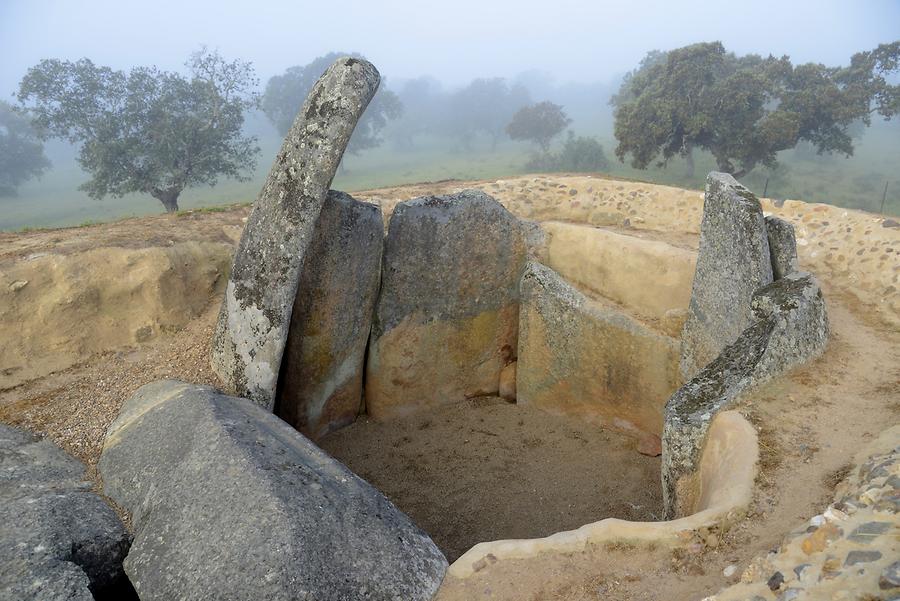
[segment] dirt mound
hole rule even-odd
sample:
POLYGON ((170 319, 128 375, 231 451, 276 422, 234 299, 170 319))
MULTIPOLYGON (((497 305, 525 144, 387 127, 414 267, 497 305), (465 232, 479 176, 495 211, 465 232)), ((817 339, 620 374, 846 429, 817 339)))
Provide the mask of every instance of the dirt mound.
POLYGON ((0 389, 10 388, 24 382, 77 364, 100 352, 145 342, 162 333, 180 329, 204 310, 224 284, 230 266, 232 246, 219 242, 182 242, 166 247, 137 248, 105 247, 69 254, 39 252, 0 264, 0 366, 0 389))

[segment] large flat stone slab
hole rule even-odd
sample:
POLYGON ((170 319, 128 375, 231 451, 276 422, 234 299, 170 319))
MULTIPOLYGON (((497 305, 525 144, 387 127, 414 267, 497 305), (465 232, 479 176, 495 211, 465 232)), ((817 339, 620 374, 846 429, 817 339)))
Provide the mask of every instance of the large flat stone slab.
POLYGON ((680 336, 689 305, 697 253, 657 240, 640 238, 586 225, 558 222, 546 222, 541 225, 546 233, 546 260, 541 261, 579 289, 611 300, 627 308, 629 312, 673 337, 680 336))
POLYGON ((377 419, 406 413, 428 406, 459 401, 468 397, 498 392, 501 369, 516 355, 518 322, 518 283, 528 252, 522 223, 486 193, 471 190, 452 195, 424 197, 396 205, 385 243, 381 290, 376 309, 367 367, 366 400, 368 413, 377 419))
POLYGON ((744 396, 760 385, 820 355, 826 347, 829 333, 828 319, 823 297, 815 279, 808 273, 794 272, 756 291, 751 302, 753 321, 738 338, 696 376, 681 387, 666 403, 665 425, 662 441, 663 452, 662 475, 665 510, 668 518, 683 516, 694 504, 697 491, 697 468, 711 420, 720 412, 732 407, 744 396))
POLYGON ((566 282, 554 270, 530 261, 522 278, 516 390, 518 403, 534 405, 550 412, 579 415, 600 425, 626 431, 643 438, 655 439, 658 448, 665 402, 678 385, 679 346, 676 340, 649 328, 617 310, 593 301, 566 282))
POLYGON ((350 599, 427 601, 438 588, 448 563, 433 542, 377 491, 276 416, 246 399, 225 396, 211 388, 164 380, 140 388, 126 403, 108 431, 100 464, 106 492, 132 514, 135 538, 124 567, 142 601, 178 599, 242 600, 246 599, 340 601, 350 599))
POLYGON ((319 217, 313 239, 306 253, 291 318, 291 324, 283 358, 276 412, 280 417, 311 438, 316 439, 333 430, 352 423, 359 413, 362 399, 365 353, 380 281, 380 269, 383 241, 382 215, 379 207, 356 200, 342 192, 330 191, 319 217))
POLYGON ((725 347, 734 342, 751 322, 750 300, 755 290, 773 281, 773 275, 766 227, 760 203, 753 194, 728 174, 712 172, 707 179, 699 248, 688 314, 682 333, 681 373, 685 382, 693 377, 707 364, 716 358, 725 347))
POLYGON ((305 253, 312 239, 318 217, 336 170, 355 126, 379 85, 380 77, 374 66, 362 59, 344 57, 334 62, 314 86, 283 143, 262 190, 255 202, 239 244, 214 335, 211 362, 214 370, 229 388, 269 409, 273 408, 279 371, 305 253))
POLYGON ((0 424, 0 600, 9 601, 93 601, 95 593, 101 595, 117 585, 123 576, 122 563, 130 543, 130 537, 114 511, 97 495, 90 491, 91 485, 85 479, 85 467, 51 442, 14 428, 0 424))

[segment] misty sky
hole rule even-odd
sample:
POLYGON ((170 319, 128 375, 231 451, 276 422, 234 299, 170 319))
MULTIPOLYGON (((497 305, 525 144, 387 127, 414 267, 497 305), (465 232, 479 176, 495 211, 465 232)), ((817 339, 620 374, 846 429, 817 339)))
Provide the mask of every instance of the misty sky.
POLYGON ((672 48, 698 41, 722 40, 728 49, 741 53, 789 54, 795 62, 817 61, 832 65, 845 64, 851 53, 900 38, 900 0, 745 0, 738 2, 639 0, 604 1, 446 0, 439 2, 403 0, 246 1, 132 0, 0 0, 0 98, 8 99, 27 68, 43 58, 90 58, 97 63, 118 68, 154 64, 165 69, 180 69, 189 54, 203 45, 219 49, 226 57, 252 60, 261 79, 335 49, 364 53, 390 79, 430 74, 453 86, 480 76, 509 76, 534 68, 551 74, 558 83, 605 81, 634 67, 647 50, 672 48))

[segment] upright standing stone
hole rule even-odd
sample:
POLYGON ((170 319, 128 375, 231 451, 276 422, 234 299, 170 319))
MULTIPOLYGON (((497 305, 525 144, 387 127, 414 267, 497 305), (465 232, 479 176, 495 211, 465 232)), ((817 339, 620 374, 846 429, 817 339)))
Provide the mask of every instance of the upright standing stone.
POLYGON ((212 367, 229 387, 269 409, 273 407, 278 374, 303 260, 329 187, 355 125, 378 87, 380 77, 374 66, 362 59, 346 57, 336 60, 315 84, 285 140, 252 211, 238 247, 213 339, 212 367))
POLYGON ((752 193, 727 174, 712 172, 707 179, 699 249, 688 315, 682 333, 681 373, 684 380, 689 380, 702 368, 717 357, 726 346, 732 343, 751 322, 751 296, 756 289, 773 281, 772 268, 766 228, 760 203, 752 193))
POLYGON ((396 205, 385 243, 381 290, 374 319, 367 366, 366 405, 369 414, 376 418, 407 413, 421 407, 459 401, 471 396, 498 393, 501 369, 516 355, 518 320, 518 282, 526 260, 526 242, 521 222, 494 199, 480 191, 466 191, 453 195, 421 198, 396 205))
POLYGON ((311 438, 316 439, 330 431, 352 423, 360 411, 365 353, 380 279, 380 266, 384 233, 381 209, 374 205, 358 201, 343 192, 330 191, 318 220, 314 236, 305 256, 283 359, 276 412, 280 417, 311 438))
POLYGON ((728 345, 716 359, 708 364, 692 379, 683 385, 667 402, 662 440, 663 458, 661 470, 665 516, 669 519, 686 515, 700 493, 698 467, 710 424, 717 414, 732 407, 747 393, 793 368, 809 361, 823 353, 828 342, 829 326, 825 302, 815 278, 809 273, 794 272, 755 291, 750 301, 752 322, 732 344, 728 345))
POLYGON ((794 226, 789 222, 774 216, 766 216, 765 221, 774 279, 778 280, 792 273, 799 271, 798 259, 794 226))

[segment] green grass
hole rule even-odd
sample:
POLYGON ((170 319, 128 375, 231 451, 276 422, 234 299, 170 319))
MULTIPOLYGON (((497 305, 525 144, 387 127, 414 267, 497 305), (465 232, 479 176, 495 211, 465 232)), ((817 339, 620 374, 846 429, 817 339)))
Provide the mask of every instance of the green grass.
MULTIPOLYGON (((755 170, 742 180, 754 192, 761 195, 768 177, 768 197, 798 199, 878 212, 886 180, 888 189, 884 212, 900 216, 900 123, 891 123, 871 128, 859 144, 854 157, 804 157, 793 151, 783 152, 779 160, 784 167, 773 173, 764 168, 755 170)), ((446 139, 424 139, 414 151, 397 152, 387 144, 358 156, 347 155, 333 183, 334 188, 352 191, 405 184, 452 179, 495 179, 523 174, 530 153, 527 146, 510 142, 502 144, 492 153, 484 143, 471 150, 454 149, 446 139)), ((160 203, 149 196, 132 194, 121 198, 91 199, 76 188, 87 178, 72 160, 55 160, 55 167, 41 179, 21 187, 19 197, 0 199, 0 231, 85 225, 164 212, 160 203)), ((263 140, 259 166, 249 182, 223 180, 216 186, 185 190, 180 200, 180 215, 230 209, 233 205, 252 202, 260 190, 279 143, 278 139, 263 140)), ((611 152, 615 142, 608 136, 599 136, 612 163, 609 174, 617 177, 702 190, 706 173, 716 168, 711 156, 700 154, 695 158, 695 177, 686 177, 684 162, 676 158, 665 168, 638 170, 614 160, 611 152)))

